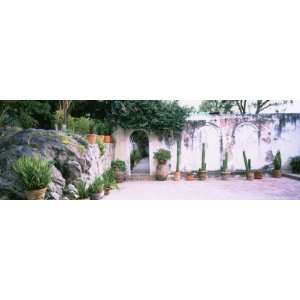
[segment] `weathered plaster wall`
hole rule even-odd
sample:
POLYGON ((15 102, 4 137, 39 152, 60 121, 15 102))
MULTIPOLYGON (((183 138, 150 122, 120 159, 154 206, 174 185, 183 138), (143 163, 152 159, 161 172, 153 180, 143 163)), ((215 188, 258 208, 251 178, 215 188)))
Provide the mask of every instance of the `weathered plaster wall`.
MULTIPOLYGON (((182 134, 181 147, 181 160, 180 167, 181 171, 196 170, 200 168, 201 161, 202 143, 206 144, 206 155, 207 169, 211 171, 215 170, 219 170, 226 151, 228 151, 229 159, 229 168, 234 171, 244 169, 244 165, 242 151, 245 150, 249 158, 251 158, 253 168, 261 168, 272 163, 273 155, 279 149, 282 155, 283 167, 288 169, 289 159, 294 156, 300 155, 300 114, 262 114, 260 115, 250 115, 242 116, 238 115, 218 116, 205 116, 198 120, 188 121, 182 134)), ((152 134, 148 134, 149 142, 150 174, 155 174, 156 166, 156 162, 153 158, 154 153, 160 148, 169 149, 172 154, 172 158, 169 163, 170 171, 175 171, 176 165, 176 153, 177 149, 175 141, 168 143, 152 134)), ((130 130, 118 129, 114 134, 116 143, 115 148, 115 157, 125 161, 129 170, 130 162, 130 136, 134 130, 130 130)))

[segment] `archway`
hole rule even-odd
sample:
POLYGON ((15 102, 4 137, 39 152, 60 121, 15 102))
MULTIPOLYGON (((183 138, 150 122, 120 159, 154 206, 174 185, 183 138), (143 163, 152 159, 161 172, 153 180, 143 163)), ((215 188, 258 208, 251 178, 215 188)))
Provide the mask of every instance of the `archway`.
POLYGON ((149 152, 149 140, 148 136, 146 132, 142 130, 135 130, 130 136, 130 164, 131 174, 145 174, 149 175, 150 171, 149 152))

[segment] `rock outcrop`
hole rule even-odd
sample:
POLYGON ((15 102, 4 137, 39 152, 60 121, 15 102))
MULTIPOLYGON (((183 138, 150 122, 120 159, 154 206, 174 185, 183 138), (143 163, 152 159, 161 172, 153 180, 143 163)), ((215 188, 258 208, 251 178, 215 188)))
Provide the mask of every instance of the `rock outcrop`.
MULTIPOLYGON (((47 199, 63 199, 66 195, 67 199, 70 192, 68 187, 75 186, 78 180, 83 180, 89 183, 93 181, 95 177, 101 175, 106 169, 110 167, 111 160, 113 159, 113 150, 111 144, 106 144, 105 154, 101 156, 98 145, 90 145, 80 136, 52 130, 31 129, 23 130, 12 128, 2 128, 0 131, 0 199, 24 199, 24 193, 23 188, 20 184, 12 168, 17 159, 24 155, 29 156, 38 156, 53 163, 52 170, 53 177, 46 195, 47 199)), ((77 193, 73 190, 73 195, 77 193)))

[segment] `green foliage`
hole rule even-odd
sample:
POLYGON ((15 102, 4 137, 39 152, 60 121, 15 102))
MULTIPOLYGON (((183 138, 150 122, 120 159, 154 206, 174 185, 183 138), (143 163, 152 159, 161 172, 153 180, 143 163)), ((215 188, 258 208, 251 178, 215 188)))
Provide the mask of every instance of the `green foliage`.
POLYGON ((0 104, 0 127, 2 127, 6 125, 7 121, 6 122, 7 118, 7 115, 8 107, 5 106, 0 104))
POLYGON ((89 188, 87 186, 86 182, 80 181, 79 181, 76 186, 77 192, 78 190, 79 199, 87 199, 89 196, 89 188))
POLYGON ((18 159, 13 167, 13 169, 18 176, 24 187, 28 191, 41 189, 46 188, 51 181, 52 177, 51 169, 51 165, 46 161, 40 158, 24 156, 18 159))
POLYGON ((225 160, 224 158, 223 163, 221 169, 222 172, 226 172, 228 169, 228 152, 225 152, 225 160))
POLYGON ((169 151, 165 149, 159 149, 158 151, 154 153, 154 159, 156 159, 157 160, 159 164, 165 164, 170 158, 171 160, 171 155, 170 151, 169 151))
POLYGON ((142 156, 139 150, 140 149, 136 149, 132 150, 132 151, 130 155, 131 169, 133 169, 136 165, 142 158, 142 156))
POLYGON ((277 170, 281 170, 282 162, 281 158, 281 154, 280 151, 277 151, 277 152, 273 161, 274 169, 277 170))
POLYGON ((199 111, 201 112, 216 113, 225 114, 232 113, 235 105, 236 105, 235 101, 231 100, 204 100, 206 101, 202 101, 201 106, 200 104, 199 111))
POLYGON ((251 159, 247 159, 247 157, 245 151, 243 151, 243 155, 244 161, 246 172, 251 172, 251 159))
POLYGON ((168 137, 181 132, 185 124, 185 120, 189 115, 192 109, 187 107, 183 107, 178 104, 178 101, 113 101, 111 104, 111 110, 108 116, 114 126, 119 126, 126 129, 144 129, 155 133, 160 136, 168 137))
POLYGON ((202 143, 202 158, 201 169, 202 171, 206 171, 206 167, 205 156, 206 156, 205 149, 205 143, 202 143))
POLYGON ((136 144, 140 152, 142 158, 144 157, 148 157, 149 155, 149 140, 147 135, 145 131, 143 130, 137 130, 132 133, 130 138, 132 143, 136 144))
POLYGON ((114 170, 111 168, 103 173, 103 176, 102 174, 104 188, 112 188, 117 187, 117 182, 115 176, 114 170))
POLYGON ((293 173, 300 173, 300 156, 295 156, 297 157, 293 157, 290 163, 292 170, 293 173))
POLYGON ((120 172, 125 172, 126 170, 126 165, 124 161, 120 160, 114 160, 116 161, 112 161, 111 165, 112 169, 116 171, 117 170, 122 171, 120 172))
POLYGON ((88 134, 90 129, 90 119, 85 117, 81 117, 77 119, 76 120, 76 124, 75 128, 76 133, 78 133, 84 135, 88 134))
POLYGON ((105 152, 105 144, 101 141, 99 137, 97 135, 96 141, 97 145, 98 145, 101 156, 103 156, 105 152))
POLYGON ((89 195, 100 193, 104 190, 103 189, 104 183, 102 178, 101 177, 97 177, 91 185, 89 186, 88 191, 89 195))

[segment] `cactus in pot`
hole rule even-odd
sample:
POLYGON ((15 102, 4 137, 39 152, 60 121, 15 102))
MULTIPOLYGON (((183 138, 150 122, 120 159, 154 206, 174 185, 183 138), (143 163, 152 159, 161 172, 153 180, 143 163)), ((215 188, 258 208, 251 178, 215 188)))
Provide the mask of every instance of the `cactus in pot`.
POLYGON ((202 158, 201 167, 198 171, 198 176, 200 180, 206 180, 208 176, 207 175, 206 164, 205 157, 206 159, 205 143, 202 143, 202 158))
POLYGON ((281 169, 282 165, 281 152, 279 151, 278 150, 274 158, 273 162, 274 168, 272 172, 272 176, 275 178, 280 178, 281 176, 281 169))
POLYGON ((225 155, 225 159, 224 157, 223 163, 221 169, 221 178, 224 180, 228 180, 230 175, 230 172, 228 170, 228 153, 226 150, 225 155))
POLYGON ((243 151, 244 165, 245 163, 246 174, 247 180, 253 180, 254 178, 254 173, 252 172, 251 163, 251 159, 247 159, 246 153, 247 152, 243 151))

